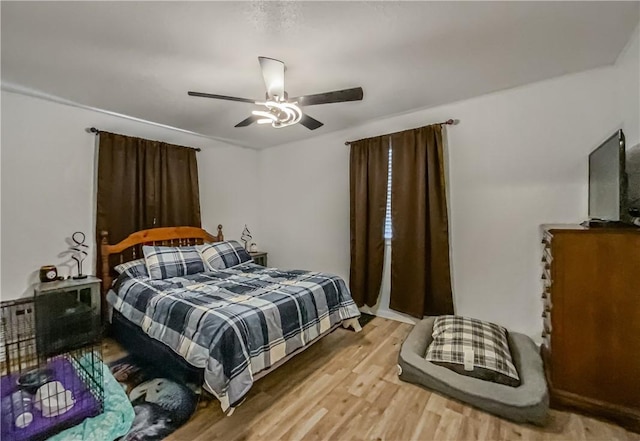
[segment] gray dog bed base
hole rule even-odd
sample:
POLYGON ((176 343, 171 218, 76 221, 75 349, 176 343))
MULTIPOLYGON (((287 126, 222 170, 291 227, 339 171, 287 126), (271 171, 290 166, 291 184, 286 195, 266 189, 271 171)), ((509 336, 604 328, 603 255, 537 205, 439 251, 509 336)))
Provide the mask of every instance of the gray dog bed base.
POLYGON ((509 343, 516 368, 521 379, 521 386, 513 387, 481 380, 458 374, 448 369, 426 361, 425 356, 427 348, 432 340, 432 330, 435 318, 431 317, 418 322, 403 343, 399 356, 399 376, 402 380, 420 385, 504 418, 517 422, 544 425, 547 419, 549 404, 549 397, 541 358, 533 341, 525 335, 511 332, 508 335, 509 343))

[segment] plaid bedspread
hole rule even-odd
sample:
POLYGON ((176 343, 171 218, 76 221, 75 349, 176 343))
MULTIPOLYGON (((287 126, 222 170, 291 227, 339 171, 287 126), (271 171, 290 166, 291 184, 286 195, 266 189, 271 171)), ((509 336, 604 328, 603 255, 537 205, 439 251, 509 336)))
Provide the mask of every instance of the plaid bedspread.
POLYGON ((341 321, 361 315, 341 277, 315 272, 266 268, 250 262, 228 269, 160 280, 145 278, 134 278, 122 273, 107 296, 108 302, 127 319, 138 325, 150 336, 166 344, 191 364, 204 369, 205 387, 217 396, 224 410, 238 405, 252 386, 254 376, 306 345, 341 321))

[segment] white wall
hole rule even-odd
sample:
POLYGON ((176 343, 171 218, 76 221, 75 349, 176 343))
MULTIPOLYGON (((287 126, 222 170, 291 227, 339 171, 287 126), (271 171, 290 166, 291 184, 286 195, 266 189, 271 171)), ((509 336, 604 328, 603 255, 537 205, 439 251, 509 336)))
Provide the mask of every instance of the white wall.
POLYGON ((632 37, 620 55, 615 65, 617 77, 617 97, 618 109, 622 116, 623 122, 623 128, 626 138, 627 147, 631 147, 640 143, 640 25, 636 28, 632 37))
MULTIPOLYGON (((562 77, 431 109, 418 111, 369 123, 352 129, 260 152, 262 248, 269 252, 269 263, 278 266, 307 268, 332 272, 349 278, 349 191, 348 172, 349 150, 344 141, 398 131, 452 118, 460 119, 460 124, 448 128, 448 160, 453 283, 456 313, 490 320, 533 336, 541 331, 540 239, 539 224, 553 222, 578 223, 587 217, 587 157, 589 152, 621 125, 615 94, 616 69, 608 67, 562 77)), ((380 312, 389 316, 388 305, 381 305, 380 312)))
MULTIPOLYGON (((351 129, 258 152, 122 118, 2 91, 1 233, 1 296, 8 299, 30 294, 29 284, 37 279, 37 269, 44 264, 61 264, 58 254, 66 249, 65 239, 75 230, 85 231, 90 238, 94 237, 95 217, 94 181, 95 137, 84 130, 92 125, 104 130, 203 148, 198 156, 203 227, 214 232, 218 223, 224 224, 227 238, 237 238, 247 222, 260 248, 269 252, 269 265, 328 271, 349 279, 349 191, 348 172, 349 150, 344 141, 412 128, 453 117, 462 120, 459 125, 447 128, 449 136, 448 172, 454 294, 457 312, 491 320, 535 336, 540 330, 539 236, 538 225, 545 222, 579 222, 587 216, 587 154, 614 130, 623 126, 629 146, 640 142, 638 29, 615 66, 562 77, 447 105, 374 121, 351 129)), ((399 317, 388 310, 387 294, 377 310, 382 315, 399 317)), ((85 272, 93 272, 93 262, 87 259, 85 272)))
MULTIPOLYGON (((223 224, 226 238, 239 238, 245 222, 258 231, 258 214, 255 192, 257 186, 258 156, 255 151, 228 145, 220 142, 106 114, 9 92, 2 91, 2 102, 1 223, 2 243, 1 293, 3 301, 31 294, 30 284, 36 281, 39 267, 46 264, 61 265, 66 259, 57 256, 68 248, 65 239, 78 230, 85 232, 95 254, 95 135, 86 132, 87 128, 94 126, 103 130, 183 145, 203 148, 198 156, 202 218, 204 228, 215 233, 218 222, 223 224)), ((94 262, 89 257, 84 264, 84 272, 94 274, 94 262)))

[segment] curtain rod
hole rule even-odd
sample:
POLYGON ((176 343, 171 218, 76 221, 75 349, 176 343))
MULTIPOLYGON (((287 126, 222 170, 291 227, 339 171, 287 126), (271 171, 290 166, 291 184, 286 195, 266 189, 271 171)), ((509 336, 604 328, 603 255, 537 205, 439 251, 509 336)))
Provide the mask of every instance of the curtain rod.
MULTIPOLYGON (((452 119, 448 119, 448 120, 442 122, 431 124, 432 125, 455 125, 459 123, 459 120, 452 119)), ((347 141, 346 140, 345 145, 349 145, 357 141, 347 141)), ((400 132, 395 132, 398 133, 400 132)))
MULTIPOLYGON (((92 127, 88 129, 89 132, 98 135, 100 132, 101 131, 94 127, 92 127)), ((196 152, 200 152, 201 150, 201 148, 186 147, 186 148, 190 148, 196 151, 196 152)))

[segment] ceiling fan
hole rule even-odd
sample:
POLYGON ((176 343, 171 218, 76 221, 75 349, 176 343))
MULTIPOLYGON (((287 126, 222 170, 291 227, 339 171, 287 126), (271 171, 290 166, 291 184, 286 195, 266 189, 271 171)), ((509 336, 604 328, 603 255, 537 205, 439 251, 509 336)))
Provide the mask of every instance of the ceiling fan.
POLYGON ((363 89, 359 87, 297 97, 289 99, 288 95, 284 88, 284 79, 285 67, 284 62, 266 57, 258 57, 267 91, 265 101, 260 101, 236 97, 189 91, 187 95, 192 96, 226 100, 250 103, 264 107, 264 109, 252 111, 252 115, 240 122, 234 127, 245 127, 255 122, 259 124, 270 124, 275 128, 280 128, 299 123, 311 130, 321 127, 323 123, 303 113, 300 107, 323 104, 363 100, 363 89))

